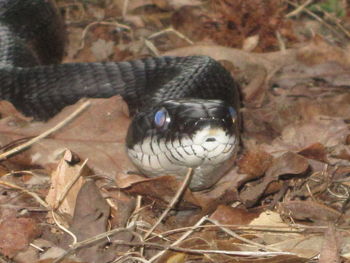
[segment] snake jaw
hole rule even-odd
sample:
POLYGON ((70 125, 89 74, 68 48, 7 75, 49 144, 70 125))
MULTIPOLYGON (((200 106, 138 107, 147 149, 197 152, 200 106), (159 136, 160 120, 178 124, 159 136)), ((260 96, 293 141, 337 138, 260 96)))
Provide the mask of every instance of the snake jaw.
POLYGON ((141 172, 148 176, 153 177, 164 175, 175 175, 181 180, 187 172, 188 168, 193 168, 194 172, 190 187, 193 190, 202 190, 210 187, 220 179, 229 166, 233 164, 233 156, 237 153, 239 138, 237 131, 237 124, 232 118, 232 114, 229 107, 221 101, 214 101, 192 100, 190 103, 181 101, 171 101, 161 105, 157 108, 142 116, 137 116, 129 129, 128 140, 128 153, 131 159, 141 172), (166 129, 159 127, 159 109, 161 109, 161 113, 166 111, 169 118, 166 129), (153 116, 157 115, 156 126, 152 122, 153 116))

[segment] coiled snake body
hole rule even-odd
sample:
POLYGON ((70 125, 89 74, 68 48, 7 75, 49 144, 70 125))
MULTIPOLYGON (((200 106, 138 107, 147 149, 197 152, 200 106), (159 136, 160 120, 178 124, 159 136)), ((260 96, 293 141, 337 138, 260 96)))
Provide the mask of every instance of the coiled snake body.
POLYGON ((122 62, 58 64, 63 56, 65 38, 63 24, 53 2, 45 0, 0 0, 0 98, 8 100, 24 113, 40 120, 45 120, 57 113, 64 107, 74 103, 83 97, 110 97, 117 94, 121 95, 128 104, 130 111, 134 116, 126 140, 128 154, 136 166, 147 175, 152 176, 167 174, 173 174, 181 179, 189 167, 194 168, 194 174, 190 186, 194 191, 208 188, 215 184, 232 163, 232 159, 237 151, 239 138, 237 120, 238 99, 237 85, 226 70, 217 61, 205 56, 179 57, 158 57, 122 62))

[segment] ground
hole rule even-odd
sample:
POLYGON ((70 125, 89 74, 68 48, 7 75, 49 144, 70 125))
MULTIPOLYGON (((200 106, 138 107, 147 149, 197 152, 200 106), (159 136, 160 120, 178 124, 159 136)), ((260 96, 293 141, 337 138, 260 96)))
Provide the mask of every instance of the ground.
POLYGON ((310 0, 237 0, 194 0, 58 0, 57 5, 65 18, 68 36, 65 62, 119 61, 158 55, 209 55, 221 62, 240 85, 242 98, 242 147, 233 169, 212 189, 192 193, 171 176, 149 179, 126 171, 136 171, 125 156, 124 141, 129 121, 127 107, 119 97, 81 101, 76 105, 71 106, 47 122, 34 122, 22 116, 8 102, 1 102, 0 141, 2 148, 0 172, 0 262, 249 262, 350 262, 349 208, 350 192, 350 131, 349 57, 350 19, 347 1, 337 0, 314 1, 310 0))

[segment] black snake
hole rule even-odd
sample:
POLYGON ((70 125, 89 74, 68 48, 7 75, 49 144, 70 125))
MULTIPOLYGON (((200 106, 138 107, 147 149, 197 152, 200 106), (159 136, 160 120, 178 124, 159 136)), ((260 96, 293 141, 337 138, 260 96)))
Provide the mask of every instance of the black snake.
POLYGON ((209 57, 203 56, 177 57, 158 57, 122 62, 84 63, 75 63, 59 64, 64 53, 65 36, 63 23, 53 2, 46 0, 0 0, 0 98, 12 102, 17 109, 39 120, 45 120, 57 113, 64 107, 74 103, 83 97, 110 97, 117 94, 121 95, 128 104, 130 110, 134 117, 126 138, 127 150, 131 159, 138 168, 147 175, 152 176, 167 174, 173 174, 182 179, 189 166, 195 169, 190 186, 194 190, 206 189, 215 184, 231 164, 238 147, 239 135, 237 120, 238 100, 237 85, 226 70, 217 62, 209 57))

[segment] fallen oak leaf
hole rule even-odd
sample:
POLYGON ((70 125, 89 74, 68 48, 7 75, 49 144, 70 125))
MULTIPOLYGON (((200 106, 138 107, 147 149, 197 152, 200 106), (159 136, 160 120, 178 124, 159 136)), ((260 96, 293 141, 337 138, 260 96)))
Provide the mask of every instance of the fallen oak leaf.
MULTIPOLYGON (((101 194, 97 186, 92 180, 88 180, 81 188, 78 194, 72 222, 69 230, 75 235, 78 241, 82 241, 107 231, 107 223, 110 212, 110 208, 108 204, 101 194)), ((78 257, 89 262, 106 262, 98 259, 105 256, 103 252, 104 243, 95 245, 80 249, 77 253, 78 257)), ((68 238, 63 240, 63 244, 69 244, 71 237, 65 237, 68 238)), ((109 252, 105 251, 105 253, 108 253, 109 260, 112 260, 114 255, 109 255, 109 252)), ((108 242, 107 238, 105 242, 108 242)))
POLYGON ((241 200, 247 207, 251 207, 260 199, 265 192, 268 186, 273 182, 279 180, 282 176, 289 175, 299 175, 303 174, 309 170, 309 164, 305 158, 300 155, 296 154, 292 152, 286 152, 281 156, 273 160, 271 165, 265 174, 262 180, 258 184, 248 187, 241 191, 240 196, 241 200))
POLYGON ((87 166, 85 161, 82 165, 76 164, 72 164, 74 156, 72 152, 68 150, 66 150, 63 157, 59 163, 56 170, 52 173, 51 180, 51 184, 49 192, 46 197, 46 201, 50 206, 54 210, 58 209, 60 213, 65 214, 72 216, 75 208, 76 200, 79 191, 86 180, 82 177, 87 175, 91 172, 87 166))
POLYGON ((250 150, 243 154, 239 160, 238 161, 239 173, 243 173, 251 175, 252 176, 248 179, 253 179, 262 176, 266 171, 268 169, 272 162, 273 157, 268 153, 262 150, 258 149, 250 149, 250 150))
POLYGON ((340 263, 341 261, 340 257, 341 247, 341 236, 338 231, 336 231, 334 224, 329 224, 329 228, 325 231, 324 236, 324 242, 320 253, 319 262, 322 263, 330 263, 328 262, 336 263, 340 263))
POLYGON ((215 220, 219 222, 220 224, 225 225, 246 225, 250 224, 251 221, 259 216, 259 212, 251 212, 245 209, 241 208, 235 208, 230 206, 224 205, 219 205, 215 211, 210 217, 210 218, 215 220))
MULTIPOLYGON (((135 195, 139 195, 146 196, 152 199, 161 201, 165 203, 169 203, 173 198, 177 192, 181 184, 174 176, 161 176, 154 178, 148 178, 131 183, 129 187, 124 189, 129 193, 135 195)), ((178 206, 181 208, 196 208, 201 207, 199 203, 196 199, 191 191, 188 188, 184 193, 178 206)))
POLYGON ((344 120, 336 119, 315 119, 310 121, 302 123, 294 124, 289 125, 284 128, 281 135, 275 139, 269 144, 263 144, 262 147, 266 152, 270 153, 275 156, 279 156, 282 152, 289 151, 299 152, 313 144, 318 143, 322 144, 325 148, 337 146, 344 143, 347 135, 348 135, 348 129, 347 125, 344 120))
POLYGON ((327 155, 325 147, 320 143, 315 143, 299 151, 298 154, 299 154, 305 157, 305 158, 317 160, 323 162, 327 162, 327 155))
POLYGON ((1 222, 0 227, 1 238, 0 239, 0 252, 4 255, 10 258, 14 256, 20 251, 28 247, 30 242, 36 237, 40 235, 40 231, 37 223, 34 219, 30 218, 17 218, 7 218, 1 222))
MULTIPOLYGON (((116 96, 108 99, 91 99, 91 105, 88 110, 78 116, 64 127, 56 132, 48 138, 43 139, 32 146, 26 151, 10 159, 28 166, 39 165, 51 170, 55 168, 63 153, 67 148, 73 151, 82 159, 89 159, 89 165, 95 173, 104 175, 114 180, 118 172, 124 172, 130 170, 136 170, 128 158, 125 149, 125 139, 128 126, 130 121, 126 113, 127 106, 120 97, 116 96)), ((36 136, 53 127, 83 103, 83 100, 76 104, 67 107, 60 113, 47 122, 25 122, 21 119, 18 123, 16 118, 9 117, 0 120, 0 144, 5 145, 18 139, 36 136)))
POLYGON ((334 209, 316 202, 312 201, 289 201, 287 202, 283 202, 279 204, 278 209, 280 213, 288 217, 292 217, 293 219, 300 220, 310 220, 316 222, 335 222, 341 217, 341 213, 334 209))

